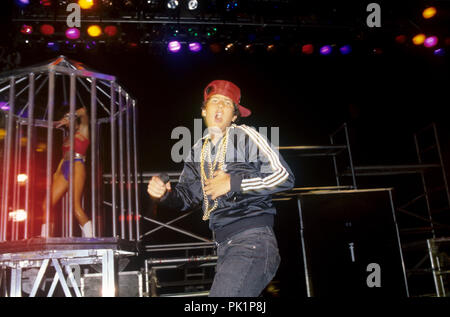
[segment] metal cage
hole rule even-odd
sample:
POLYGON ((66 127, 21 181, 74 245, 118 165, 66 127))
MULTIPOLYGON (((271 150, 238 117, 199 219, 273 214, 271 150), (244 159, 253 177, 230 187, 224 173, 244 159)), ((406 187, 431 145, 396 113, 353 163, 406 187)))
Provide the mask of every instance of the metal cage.
POLYGON ((83 204, 87 214, 91 216, 94 237, 111 237, 128 240, 140 240, 140 219, 137 175, 136 102, 124 88, 117 83, 116 77, 100 73, 90 69, 78 62, 60 56, 54 60, 34 66, 0 74, 0 101, 3 131, 0 135, 0 143, 3 143, 1 155, 3 163, 0 167, 1 187, 0 242, 17 241, 40 235, 36 232, 42 222, 47 225, 43 237, 48 238, 51 217, 57 217, 55 224, 60 237, 70 238, 79 235, 79 229, 74 224, 74 184, 73 180, 74 166, 74 154, 75 112, 78 105, 88 108, 90 131, 90 145, 87 154, 86 180, 83 199, 83 204), (70 137, 70 167, 69 188, 61 203, 52 210, 51 201, 52 175, 59 161, 60 141, 63 137, 70 137), (70 122, 69 129, 57 128, 53 124, 64 113, 69 113, 70 122), (105 173, 112 175, 109 185, 103 185, 103 177, 105 173), (45 209, 43 205, 44 197, 46 197, 45 209))

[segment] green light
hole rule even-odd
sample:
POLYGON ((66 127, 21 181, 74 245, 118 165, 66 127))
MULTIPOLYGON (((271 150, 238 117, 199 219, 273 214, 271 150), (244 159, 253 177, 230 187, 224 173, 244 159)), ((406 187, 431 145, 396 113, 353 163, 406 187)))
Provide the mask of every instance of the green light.
POLYGON ((211 34, 210 32, 207 32, 207 35, 208 37, 212 35, 211 34))
POLYGON ((198 33, 194 33, 194 36, 198 36, 198 33))

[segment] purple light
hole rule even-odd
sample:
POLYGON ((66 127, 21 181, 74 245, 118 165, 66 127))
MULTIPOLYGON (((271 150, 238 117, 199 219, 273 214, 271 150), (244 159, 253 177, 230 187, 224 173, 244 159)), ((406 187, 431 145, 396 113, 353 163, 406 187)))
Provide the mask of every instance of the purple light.
POLYGON ((181 47, 181 46, 180 42, 176 41, 172 41, 168 43, 168 50, 171 52, 175 53, 179 51, 180 51, 181 47))
POLYGON ((1 110, 5 110, 6 111, 10 109, 8 103, 6 102, 0 102, 0 108, 1 110))
POLYGON ((320 49, 320 54, 323 55, 329 55, 332 51, 332 47, 328 45, 324 45, 326 46, 322 46, 320 49))
POLYGON ((431 37, 427 37, 424 42, 424 46, 427 47, 431 47, 435 46, 438 42, 438 38, 435 36, 429 36, 431 37))
POLYGON ((192 52, 199 52, 202 48, 201 44, 197 42, 193 42, 195 43, 189 43, 189 50, 192 52))
POLYGON ((434 50, 434 55, 440 56, 444 56, 445 54, 445 50, 443 48, 439 48, 439 49, 434 50))
POLYGON ((350 45, 346 45, 341 47, 340 46, 340 50, 341 54, 345 55, 349 54, 352 50, 351 46, 350 45))
POLYGON ((70 28, 66 30, 65 34, 68 39, 78 39, 80 37, 80 33, 79 29, 75 28, 70 28))
POLYGON ((29 5, 30 1, 31 0, 16 0, 16 4, 19 6, 23 7, 27 5, 29 5))

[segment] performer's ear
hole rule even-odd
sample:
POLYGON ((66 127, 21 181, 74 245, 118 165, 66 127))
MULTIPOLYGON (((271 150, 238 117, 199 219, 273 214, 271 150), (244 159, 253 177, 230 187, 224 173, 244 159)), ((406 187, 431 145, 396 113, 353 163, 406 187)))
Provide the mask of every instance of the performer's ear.
POLYGON ((202 108, 202 117, 206 117, 206 109, 204 108, 202 108))

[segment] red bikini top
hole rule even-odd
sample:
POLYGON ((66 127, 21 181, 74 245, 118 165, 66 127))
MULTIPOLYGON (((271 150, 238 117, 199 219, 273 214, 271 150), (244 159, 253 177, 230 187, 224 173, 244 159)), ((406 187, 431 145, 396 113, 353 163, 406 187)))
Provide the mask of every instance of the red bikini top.
MULTIPOLYGON (((75 132, 74 143, 74 152, 84 156, 86 153, 90 143, 90 140, 84 136, 84 135, 79 132, 75 132)), ((70 151, 70 140, 68 136, 64 139, 62 151, 63 149, 63 155, 64 157, 66 153, 70 151)))

